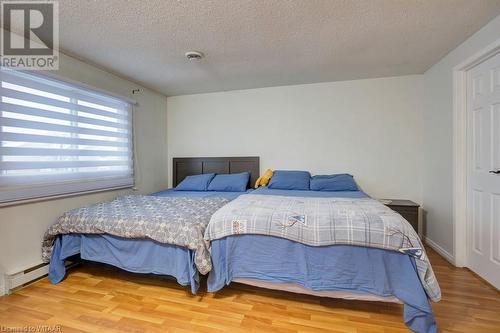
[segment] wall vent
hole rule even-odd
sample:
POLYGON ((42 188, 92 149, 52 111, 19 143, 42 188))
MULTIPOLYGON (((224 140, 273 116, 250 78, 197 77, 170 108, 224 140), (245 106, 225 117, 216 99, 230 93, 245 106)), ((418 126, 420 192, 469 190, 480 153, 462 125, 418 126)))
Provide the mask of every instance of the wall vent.
MULTIPOLYGON (((10 294, 14 289, 22 287, 35 281, 48 275, 49 268, 49 264, 44 263, 23 270, 18 272, 12 273, 8 273, 4 275, 4 283, 3 290, 0 290, 0 293, 6 294, 10 294)), ((66 269, 70 268, 78 264, 78 262, 70 261, 65 262, 66 269)))

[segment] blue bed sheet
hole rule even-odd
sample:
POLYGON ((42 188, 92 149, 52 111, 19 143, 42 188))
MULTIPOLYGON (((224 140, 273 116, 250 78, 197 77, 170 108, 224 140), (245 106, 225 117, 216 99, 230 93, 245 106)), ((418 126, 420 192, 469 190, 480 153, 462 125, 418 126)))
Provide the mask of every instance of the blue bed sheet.
POLYGON ((56 285, 65 277, 65 270, 64 259, 79 253, 82 259, 109 264, 128 271, 138 273, 149 273, 173 276, 179 284, 185 286, 190 285, 192 293, 196 293, 199 286, 199 276, 194 263, 194 252, 186 248, 173 245, 159 243, 152 240, 140 239, 126 239, 109 235, 67 234, 58 237, 55 242, 49 269, 49 280, 56 285))
POLYGON ((166 197, 191 197, 195 198, 210 197, 222 197, 227 199, 232 200, 243 194, 252 192, 251 188, 245 192, 233 192, 211 191, 177 191, 174 189, 169 189, 158 192, 151 194, 155 196, 166 197))
MULTIPOLYGON (((199 276, 194 264, 194 252, 189 249, 167 244, 162 244, 149 239, 126 239, 109 235, 101 235, 71 234, 59 236, 55 242, 49 268, 49 280, 55 284, 60 282, 65 276, 64 260, 70 256, 80 253, 83 259, 110 264, 125 270, 138 273, 149 273, 165 275, 170 275, 176 278, 180 285, 191 285, 191 291, 195 294, 199 286, 199 276)), ((169 189, 152 194, 153 196, 168 197, 211 197, 215 196, 222 197, 232 200, 245 192, 190 191, 177 191, 169 189)))
POLYGON ((300 190, 290 190, 270 189, 266 187, 260 187, 252 192, 252 194, 267 195, 278 195, 282 196, 303 197, 333 197, 356 198, 368 198, 369 196, 365 193, 361 191, 322 191, 300 190))
POLYGON ((250 235, 237 235, 211 242, 211 251, 213 268, 208 277, 208 292, 216 292, 236 278, 251 278, 271 282, 287 282, 296 283, 306 288, 316 291, 334 290, 370 293, 381 296, 395 296, 404 303, 404 323, 415 332, 430 333, 436 332, 436 326, 429 302, 417 274, 414 259, 406 255, 391 251, 379 249, 342 245, 318 247, 309 246, 285 239, 268 236, 250 235))

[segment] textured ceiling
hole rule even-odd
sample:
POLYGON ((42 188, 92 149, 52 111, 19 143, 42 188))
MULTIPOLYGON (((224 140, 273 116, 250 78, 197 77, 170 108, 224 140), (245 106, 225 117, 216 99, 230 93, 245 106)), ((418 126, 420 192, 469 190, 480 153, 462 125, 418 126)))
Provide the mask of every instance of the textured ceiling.
POLYGON ((135 1, 115 0, 60 0, 60 42, 62 51, 168 95, 173 95, 294 84, 412 74, 422 73, 446 54, 500 13, 500 0, 247 0, 139 0, 135 1), (203 51, 207 57, 199 62, 188 62, 183 54, 191 49, 203 51))

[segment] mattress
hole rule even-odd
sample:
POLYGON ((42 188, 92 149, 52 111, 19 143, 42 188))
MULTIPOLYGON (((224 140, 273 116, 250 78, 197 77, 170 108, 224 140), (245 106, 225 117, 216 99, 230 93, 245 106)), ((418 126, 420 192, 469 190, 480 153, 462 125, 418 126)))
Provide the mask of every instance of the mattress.
POLYGON ((339 298, 351 300, 374 301, 388 302, 402 304, 400 300, 393 296, 380 296, 368 293, 349 291, 336 291, 332 290, 316 291, 308 289, 296 283, 284 282, 271 282, 248 278, 236 278, 231 281, 233 282, 269 289, 316 296, 332 298, 339 298))

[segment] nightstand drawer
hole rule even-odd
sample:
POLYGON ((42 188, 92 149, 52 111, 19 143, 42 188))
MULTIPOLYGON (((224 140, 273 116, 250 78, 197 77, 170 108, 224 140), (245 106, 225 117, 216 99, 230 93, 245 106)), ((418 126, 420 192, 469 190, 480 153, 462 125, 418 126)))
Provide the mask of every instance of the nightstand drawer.
POLYGON ((397 212, 405 218, 405 219, 410 220, 416 219, 418 217, 418 213, 414 212, 407 212, 395 210, 397 212))
POLYGON ((418 232, 418 212, 410 212, 400 211, 393 209, 394 210, 397 212, 411 224, 415 230, 416 231, 418 232))
POLYGON ((391 202, 386 205, 390 208, 398 213, 411 224, 415 231, 418 233, 418 225, 419 215, 418 217, 419 211, 419 205, 411 201, 407 200, 391 200, 391 202))
POLYGON ((389 205, 390 208, 402 215, 410 215, 415 214, 413 215, 418 215, 418 207, 409 207, 397 206, 389 205))

